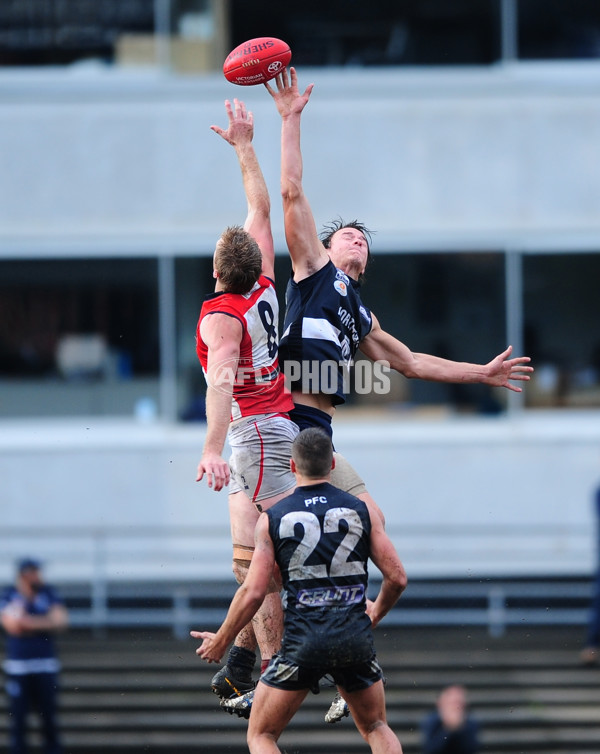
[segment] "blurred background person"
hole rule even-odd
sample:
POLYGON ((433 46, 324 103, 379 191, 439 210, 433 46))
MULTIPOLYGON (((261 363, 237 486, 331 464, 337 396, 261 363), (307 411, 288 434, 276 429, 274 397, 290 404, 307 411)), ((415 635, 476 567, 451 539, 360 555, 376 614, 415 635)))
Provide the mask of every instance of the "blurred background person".
POLYGON ((22 754, 26 752, 27 717, 30 710, 35 710, 41 718, 45 754, 60 754, 61 750, 57 720, 57 695, 60 666, 52 634, 66 629, 68 625, 68 614, 65 606, 53 587, 44 583, 40 562, 27 557, 18 564, 15 584, 4 589, 0 597, 0 619, 7 634, 6 647, 6 657, 3 665, 6 676, 6 689, 9 700, 10 730, 10 754, 22 754))
POLYGON ((478 739, 479 729, 478 723, 469 715, 466 689, 460 685, 452 685, 443 689, 439 695, 437 702, 436 709, 425 718, 422 725, 422 748, 423 754, 477 754, 479 750, 479 743, 478 739))
POLYGON ((597 563, 596 567, 594 588, 587 630, 585 645, 581 652, 580 657, 582 663, 586 665, 594 665, 598 663, 599 658, 600 636, 600 486, 598 486, 595 492, 596 540, 596 553, 597 563))

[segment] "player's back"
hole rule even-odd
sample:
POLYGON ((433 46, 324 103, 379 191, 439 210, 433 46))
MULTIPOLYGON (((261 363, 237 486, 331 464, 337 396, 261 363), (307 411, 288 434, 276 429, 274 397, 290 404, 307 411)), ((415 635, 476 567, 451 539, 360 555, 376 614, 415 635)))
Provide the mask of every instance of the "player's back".
POLYGON ((371 622, 365 612, 368 575, 367 568, 371 524, 368 510, 363 502, 326 482, 302 487, 267 511, 271 537, 274 543, 276 559, 282 573, 285 628, 283 647, 285 656, 304 666, 338 665, 342 666, 369 659, 372 652, 371 622))

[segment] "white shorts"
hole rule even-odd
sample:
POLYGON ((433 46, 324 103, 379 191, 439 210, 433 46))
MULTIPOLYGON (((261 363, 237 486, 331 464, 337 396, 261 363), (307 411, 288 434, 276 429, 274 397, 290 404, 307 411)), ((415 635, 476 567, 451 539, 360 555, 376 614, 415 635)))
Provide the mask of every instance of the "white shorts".
POLYGON ((290 468, 291 449, 292 443, 299 431, 297 425, 283 414, 263 414, 236 421, 229 429, 228 440, 232 452, 229 463, 231 472, 229 490, 230 494, 242 491, 255 503, 294 488, 296 484, 295 477, 290 468))

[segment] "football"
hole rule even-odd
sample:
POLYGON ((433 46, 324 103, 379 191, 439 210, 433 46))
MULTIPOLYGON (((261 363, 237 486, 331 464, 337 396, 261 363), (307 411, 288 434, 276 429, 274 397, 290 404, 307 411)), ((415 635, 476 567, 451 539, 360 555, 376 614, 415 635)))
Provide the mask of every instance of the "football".
POLYGON ((279 39, 271 37, 261 37, 249 40, 239 45, 228 54, 223 66, 223 72, 227 80, 232 83, 243 86, 248 86, 262 84, 272 79, 290 63, 291 57, 291 51, 287 43, 279 39))

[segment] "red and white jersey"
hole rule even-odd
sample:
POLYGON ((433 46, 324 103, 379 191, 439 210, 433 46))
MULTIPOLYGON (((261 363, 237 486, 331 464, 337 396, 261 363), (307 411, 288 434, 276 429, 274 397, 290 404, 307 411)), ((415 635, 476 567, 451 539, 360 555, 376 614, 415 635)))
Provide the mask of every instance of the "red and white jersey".
MULTIPOLYGON (((205 317, 218 312, 236 318, 242 325, 242 335, 238 368, 234 380, 231 420, 261 414, 287 412, 294 408, 290 393, 285 388, 283 374, 279 371, 278 356, 278 322, 279 316, 278 303, 274 286, 270 279, 262 275, 248 294, 218 292, 208 295, 203 303, 196 331, 196 351, 206 377, 208 349, 200 334, 200 324, 205 317)), ((220 381, 230 381, 231 377, 225 370, 220 373, 217 364, 212 376, 212 385, 217 388, 220 381)))

